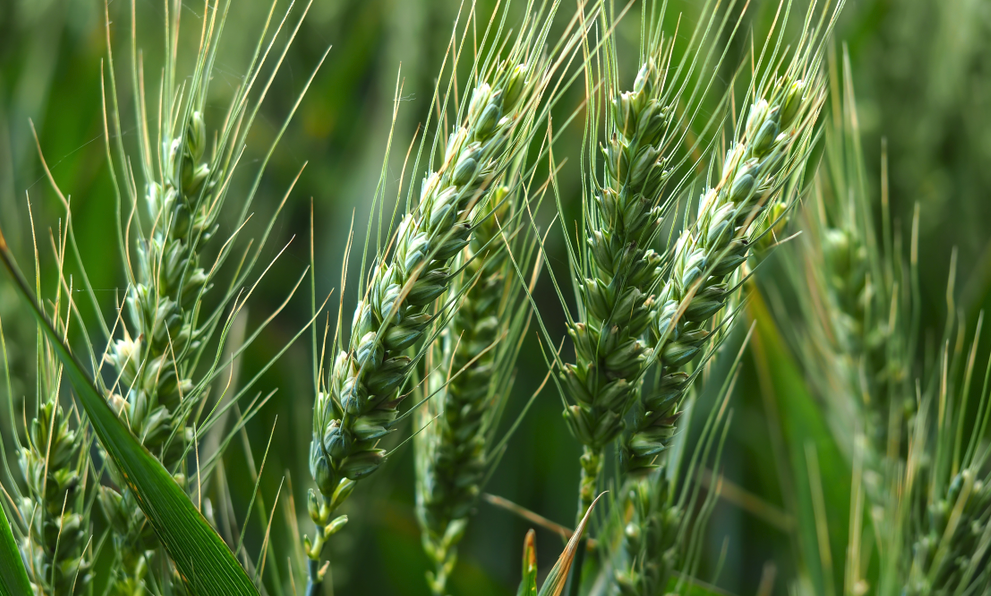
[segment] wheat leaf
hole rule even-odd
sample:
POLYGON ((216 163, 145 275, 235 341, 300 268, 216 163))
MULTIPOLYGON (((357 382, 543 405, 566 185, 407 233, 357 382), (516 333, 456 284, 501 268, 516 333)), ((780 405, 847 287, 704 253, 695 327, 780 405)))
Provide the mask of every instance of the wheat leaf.
POLYGON ((837 563, 844 560, 844 548, 848 543, 849 496, 851 492, 850 472, 811 395, 802 382, 801 372, 788 352, 761 294, 755 290, 747 307, 756 323, 756 334, 752 346, 761 386, 778 411, 772 423, 778 425, 774 432, 780 433, 787 458, 782 462, 789 468, 783 471, 791 485, 797 524, 795 538, 804 557, 810 564, 809 572, 818 594, 832 593, 831 586, 842 585, 842 566, 837 563), (816 505, 813 482, 825 491, 824 501, 831 504, 827 519, 816 505), (816 445, 818 473, 812 476, 805 449, 808 444, 816 445))
POLYGON ((522 565, 522 579, 517 592, 517 596, 537 596, 537 568, 536 557, 535 534, 534 530, 530 529, 527 533, 525 538, 522 565))
POLYGON ((62 363, 80 404, 85 411, 99 440, 119 470, 124 481, 135 494, 140 507, 149 520, 177 569, 192 593, 203 596, 257 595, 258 591, 220 536, 215 532, 161 463, 142 445, 137 441, 126 426, 120 421, 96 388, 91 378, 63 342, 40 306, 14 261, 0 232, 0 258, 14 282, 14 287, 31 308, 50 344, 62 363))
POLYGON ((0 596, 29 596, 32 592, 29 580, 3 507, 0 507, 0 596))
POLYGON ((537 596, 559 596, 563 591, 580 544, 584 546, 581 540, 584 530, 596 503, 605 492, 599 494, 591 504, 559 558, 548 574, 537 596))

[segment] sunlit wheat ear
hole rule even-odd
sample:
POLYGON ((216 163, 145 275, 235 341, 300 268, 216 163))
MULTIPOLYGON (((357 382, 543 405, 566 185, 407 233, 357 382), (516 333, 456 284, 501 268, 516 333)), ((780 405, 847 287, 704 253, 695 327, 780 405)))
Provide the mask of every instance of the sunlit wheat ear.
MULTIPOLYGON (((179 32, 180 15, 189 14, 181 2, 165 2, 165 62, 156 100, 145 96, 144 67, 136 50, 136 15, 132 4, 132 78, 136 109, 137 152, 124 148, 112 51, 105 67, 105 121, 108 155, 115 164, 113 172, 119 210, 132 209, 120 222, 119 239, 129 285, 121 313, 122 338, 113 341, 105 360, 114 370, 115 383, 108 392, 111 403, 145 447, 185 486, 185 463, 197 446, 193 428, 208 429, 221 413, 204 409, 209 387, 226 363, 220 362, 224 341, 236 311, 244 305, 244 289, 278 214, 230 272, 222 267, 231 254, 272 152, 288 123, 288 118, 258 165, 252 167, 253 182, 235 197, 228 197, 249 130, 305 14, 290 29, 288 11, 270 32, 276 8, 273 4, 242 82, 236 88, 224 119, 212 126, 207 122, 209 86, 230 3, 204 3, 198 46, 190 73, 184 72, 178 57, 187 54, 178 46, 184 38, 179 32), (218 238, 218 222, 226 206, 232 211, 233 237, 218 238), (215 355, 206 352, 216 334, 221 337, 215 355), (210 292, 220 279, 231 284, 221 292, 210 292), (289 35, 282 48, 275 43, 284 30, 289 35), (157 118, 149 116, 157 104, 157 118), (197 419, 206 410, 206 419, 197 419)), ((130 595, 171 580, 165 562, 154 554, 160 552, 158 539, 130 491, 101 486, 98 501, 113 530, 117 562, 110 591, 130 595)), ((125 487, 112 464, 109 471, 119 487, 125 487)), ((107 9, 107 41, 110 46, 109 5, 107 9)))
MULTIPOLYGON (((389 432, 403 397, 399 392, 410 371, 413 359, 403 353, 419 341, 432 318, 428 306, 448 289, 448 262, 470 242, 469 209, 487 195, 486 183, 493 173, 503 169, 509 152, 517 100, 526 80, 526 70, 513 67, 499 70, 491 85, 484 83, 474 89, 467 121, 449 137, 442 169, 425 177, 418 205, 403 217, 395 238, 394 252, 373 267, 365 294, 354 312, 348 349, 337 355, 327 383, 329 391, 320 393, 315 406, 310 468, 321 494, 312 493, 311 514, 318 525, 326 525, 333 510, 349 493, 355 481, 375 471, 385 459, 385 451, 376 447, 379 439, 389 432)), ((309 550, 318 557, 323 542, 319 537, 309 550)))
POLYGON ((769 206, 780 204, 786 207, 796 198, 789 181, 803 171, 816 134, 816 121, 826 91, 820 72, 823 36, 827 36, 837 15, 834 11, 827 26, 819 30, 811 29, 812 11, 807 18, 803 38, 782 74, 765 76, 755 83, 752 104, 734 125, 736 138, 728 152, 718 181, 700 197, 694 222, 682 232, 670 253, 670 263, 649 324, 654 356, 664 372, 657 388, 638 403, 632 425, 623 440, 622 463, 625 472, 635 474, 648 470, 674 434, 682 400, 691 380, 687 367, 702 352, 711 336, 710 322, 724 307, 730 294, 739 289, 738 273, 756 239, 763 231, 759 223, 769 206))
MULTIPOLYGON (((497 426, 513 387, 515 361, 530 313, 521 307, 522 289, 513 269, 528 270, 537 244, 529 238, 530 227, 521 224, 524 211, 539 208, 539 201, 530 206, 524 176, 532 167, 526 151, 520 152, 504 174, 494 180, 497 186, 486 201, 475 206, 471 212, 472 234, 469 244, 452 261, 453 278, 440 302, 455 312, 440 321, 442 330, 425 360, 424 400, 414 419, 419 430, 414 437, 416 472, 416 508, 423 546, 434 567, 426 576, 433 594, 447 595, 447 582, 457 562, 457 546, 463 536, 484 481, 497 463, 501 450, 495 446, 497 426)), ((520 38, 511 53, 540 54, 548 23, 544 23, 535 42, 520 38)), ((533 67, 537 79, 547 78, 553 65, 546 59, 533 67)), ((524 120, 516 134, 523 138, 530 137, 534 119, 524 120)))
MULTIPOLYGON (((451 264, 471 242, 475 216, 497 210, 492 203, 494 195, 501 201, 506 195, 493 191, 502 186, 501 179, 521 155, 525 155, 537 127, 548 115, 544 96, 553 72, 576 46, 576 32, 568 32, 547 59, 543 53, 557 5, 528 5, 518 39, 508 48, 498 36, 504 24, 494 15, 485 30, 482 54, 475 56, 468 90, 457 103, 451 101, 455 77, 449 78, 447 93, 438 86, 435 96, 442 109, 437 123, 456 122, 449 134, 439 128, 434 136, 430 167, 420 186, 418 198, 410 197, 398 226, 385 247, 381 247, 359 289, 361 299, 353 315, 346 342, 340 337, 334 364, 314 405, 314 428, 310 456, 310 470, 320 492, 310 491, 309 510, 317 534, 305 544, 311 563, 308 593, 315 593, 322 580, 321 555, 327 536, 339 530, 347 518, 334 513, 352 490, 356 481, 376 471, 386 459, 386 452, 378 446, 379 440, 395 428, 405 385, 436 335, 427 331, 432 322, 446 320, 448 299, 437 313, 432 305, 449 291, 457 275, 451 264), (456 115, 450 111, 451 104, 461 106, 456 115)), ((468 28, 459 33, 456 26, 450 46, 455 59, 468 38, 468 28)))

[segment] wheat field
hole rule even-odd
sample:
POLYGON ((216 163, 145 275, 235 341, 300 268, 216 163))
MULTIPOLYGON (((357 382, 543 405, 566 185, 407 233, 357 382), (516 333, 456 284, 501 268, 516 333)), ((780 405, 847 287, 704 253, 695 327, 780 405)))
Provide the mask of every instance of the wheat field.
POLYGON ((991 5, 980 0, 577 0, 273 0, 264 3, 221 0, 4 0, 0 13, 0 595, 322 595, 329 594, 623 596, 688 595, 991 596, 991 354, 983 311, 991 302, 991 168, 991 5))

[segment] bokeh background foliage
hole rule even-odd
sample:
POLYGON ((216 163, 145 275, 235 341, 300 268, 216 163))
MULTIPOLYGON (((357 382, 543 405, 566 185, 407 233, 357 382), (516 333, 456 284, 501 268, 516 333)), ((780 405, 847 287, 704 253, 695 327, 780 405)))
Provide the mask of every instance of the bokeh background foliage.
MULTIPOLYGON (((925 361, 948 318, 945 296, 952 252, 956 249, 958 316, 970 321, 991 304, 991 202, 991 109, 991 4, 982 0, 849 1, 834 37, 849 50, 871 189, 879 189, 883 146, 888 159, 893 225, 907 235, 916 204, 920 212, 921 360, 925 361)), ((279 78, 247 145, 265 148, 327 45, 334 46, 274 156, 255 205, 258 221, 273 209, 304 162, 309 162, 268 242, 270 256, 287 243, 288 249, 260 286, 250 306, 249 319, 259 321, 276 308, 308 263, 311 207, 317 296, 340 290, 341 256, 352 224, 363 231, 385 150, 398 72, 404 85, 387 196, 396 197, 401 157, 425 115, 458 3, 435 0, 316 0, 279 78)), ((113 195, 102 138, 100 68, 107 51, 100 0, 1 0, 0 5, 0 217, 7 240, 23 263, 30 262, 29 201, 39 237, 42 285, 51 290, 56 278, 47 229, 58 227, 62 209, 44 177, 30 127, 32 121, 56 182, 71 196, 77 238, 88 274, 109 319, 123 283, 112 227, 113 195)), ((794 455, 812 437, 817 446, 818 464, 829 503, 847 504, 850 485, 845 460, 836 451, 780 329, 788 317, 772 316, 760 300, 747 307, 759 324, 731 400, 734 416, 722 461, 723 494, 707 530, 705 562, 699 574, 730 594, 750 594, 765 586, 782 595, 810 546, 808 460, 794 455)), ((335 590, 352 594, 427 594, 423 575, 429 564, 422 550, 414 515, 412 450, 407 446, 361 486, 347 505, 348 527, 329 546, 335 590)), ((263 502, 272 504, 282 475, 298 504, 305 496, 313 394, 310 342, 297 342, 260 381, 260 389, 279 391, 225 456, 225 467, 236 517, 245 528, 248 552, 258 552, 265 531, 256 515, 245 521, 256 466, 272 433, 262 489, 263 502)), ((578 448, 561 419, 559 401, 552 388, 542 394, 520 426, 487 489, 566 526, 574 517, 578 448)), ((453 593, 505 594, 518 583, 520 546, 529 523, 480 501, 450 584, 453 593)), ((244 70, 268 3, 238 2, 233 7, 210 93, 220 107, 244 70)), ((21 312, 7 279, 0 282, 0 307, 14 378, 15 411, 33 383, 34 325, 21 312)), ((310 317, 309 301, 301 294, 241 359, 241 375, 251 375, 288 342, 310 317)), ((547 373, 533 333, 522 351, 506 420, 511 420, 547 373)), ((161 64, 162 3, 138 1, 137 37, 149 64, 161 64)), ((576 125, 564 132, 555 157, 569 159, 560 178, 562 198, 579 196, 581 131, 576 125)), ((623 75, 633 79, 639 26, 636 7, 617 29, 621 54, 632 60, 623 75)), ((742 22, 756 40, 764 39, 777 3, 752 1, 742 22)), ((565 336, 559 305, 546 278, 535 291, 554 336, 565 336)), ((272 538, 272 556, 301 560, 286 519, 278 518, 272 538)), ((112 43, 125 48, 131 34, 128 5, 111 2, 112 43)), ((828 517, 833 561, 843 561, 847 513, 840 508, 828 517)), ((561 538, 538 528, 538 559, 547 564, 561 551, 561 538)), ((725 85, 748 49, 749 37, 736 37, 719 84, 725 85)), ((699 1, 671 0, 668 13, 683 12, 688 23, 698 19, 699 1)), ((561 100, 562 121, 582 100, 578 86, 561 100)), ((550 235, 549 262, 564 262, 562 241, 550 235)), ((758 272, 768 282, 785 272, 772 260, 758 272)), ((735 355, 746 325, 731 337, 724 352, 735 355)), ((198 19, 198 3, 186 2, 182 19, 198 19)), ((343 294, 345 313, 354 308, 354 289, 343 294)), ((483 0, 478 12, 489 15, 495 2, 483 0)), ((134 143, 133 130, 124 129, 125 143, 134 143)), ((5 432, 2 440, 11 448, 15 439, 5 432)))

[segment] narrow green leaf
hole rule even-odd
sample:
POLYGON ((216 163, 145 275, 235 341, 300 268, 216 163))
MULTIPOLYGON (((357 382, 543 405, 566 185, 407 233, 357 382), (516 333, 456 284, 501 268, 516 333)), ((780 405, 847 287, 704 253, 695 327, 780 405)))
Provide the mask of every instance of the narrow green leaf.
POLYGON ((30 307, 62 363, 79 402, 86 413, 98 438, 120 472, 123 480, 134 493, 139 504, 191 592, 199 596, 234 596, 257 595, 258 591, 229 548, 213 529, 164 467, 131 433, 117 417, 95 386, 93 380, 61 340, 15 263, 0 231, 0 256, 18 291, 30 307))
POLYGON ((524 549, 522 564, 522 579, 516 596, 537 596, 537 572, 535 538, 535 532, 531 528, 527 533, 525 538, 524 549))
POLYGON ((581 540, 584 530, 596 503, 606 493, 600 493, 592 503, 557 561, 548 574, 537 596, 559 596, 564 589, 579 546, 585 544, 581 540))
POLYGON ((0 507, 0 596, 29 596, 33 594, 28 576, 4 511, 3 507, 0 507))
POLYGON ((678 575, 669 580, 667 587, 663 594, 679 594, 683 596, 735 596, 735 595, 711 584, 699 580, 695 578, 678 575))

